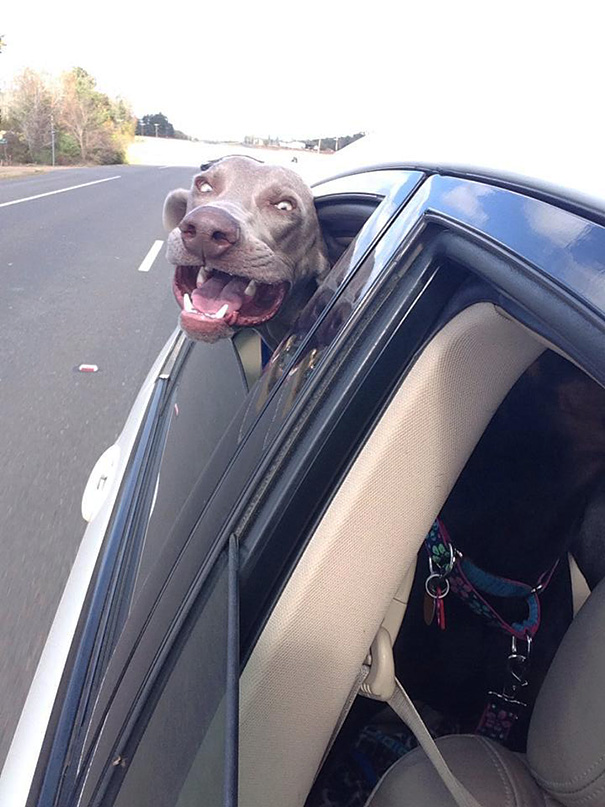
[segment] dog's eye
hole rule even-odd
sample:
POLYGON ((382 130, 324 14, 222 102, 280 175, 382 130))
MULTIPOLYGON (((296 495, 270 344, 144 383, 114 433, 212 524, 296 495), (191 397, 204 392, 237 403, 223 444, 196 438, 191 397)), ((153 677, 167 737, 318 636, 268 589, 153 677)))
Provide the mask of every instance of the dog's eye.
POLYGON ((204 181, 202 181, 198 186, 198 190, 202 193, 206 193, 210 192, 214 189, 213 188, 208 182, 204 181))
POLYGON ((288 211, 292 211, 294 208, 294 203, 290 200, 285 199, 273 204, 279 210, 288 211))

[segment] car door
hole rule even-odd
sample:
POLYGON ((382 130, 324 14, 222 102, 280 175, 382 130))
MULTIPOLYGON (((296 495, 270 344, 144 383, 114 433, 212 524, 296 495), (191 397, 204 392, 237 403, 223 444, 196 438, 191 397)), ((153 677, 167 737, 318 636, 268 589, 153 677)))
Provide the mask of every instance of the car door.
MULTIPOLYGON (((182 778, 193 760, 206 752, 233 760, 233 688, 226 687, 234 668, 233 637, 233 560, 228 564, 229 520, 245 506, 277 434, 278 391, 286 379, 301 387, 296 359, 301 349, 314 339, 315 317, 280 352, 279 373, 274 363, 246 397, 247 383, 254 380, 254 371, 246 373, 241 344, 201 345, 179 342, 167 360, 153 390, 109 524, 104 545, 65 674, 30 797, 31 804, 96 803, 140 787, 132 748, 143 748, 136 760, 158 759, 142 768, 144 780, 166 804, 175 799, 175 782, 184 787, 182 778), (173 712, 173 695, 187 690, 180 676, 191 681, 191 657, 212 642, 216 652, 204 655, 204 668, 214 686, 204 684, 201 669, 195 678, 206 694, 199 702, 200 713, 193 707, 182 716, 195 716, 195 730, 188 739, 182 720, 174 725, 179 741, 154 743, 154 726, 161 725, 166 736, 168 720, 153 716, 173 712), (219 736, 221 722, 230 727, 217 742, 205 744, 206 736, 219 736), (166 763, 175 776, 161 775, 164 786, 153 785, 166 763), (184 763, 178 766, 169 749, 184 763)), ((375 175, 368 180, 373 190, 354 194, 354 201, 371 201, 362 218, 369 219, 343 261, 341 278, 321 299, 341 295, 356 264, 362 262, 421 179, 419 172, 397 172, 389 179, 375 175), (391 187, 392 193, 380 204, 382 189, 391 187)), ((339 195, 330 185, 329 210, 351 204, 351 190, 339 195)), ((234 788, 218 776, 213 785, 228 799, 234 788)), ((234 777, 232 762, 224 767, 234 777)))
MULTIPOLYGON (((564 273, 566 250, 552 237, 549 267, 543 265, 543 247, 527 220, 525 230, 508 226, 511 205, 522 223, 518 194, 453 178, 404 171, 345 252, 325 287, 320 287, 293 332, 285 339, 217 442, 212 462, 192 476, 169 523, 158 521, 164 539, 133 600, 104 673, 77 758, 66 760, 73 773, 65 777, 65 756, 54 768, 68 785, 61 803, 110 804, 145 793, 154 804, 199 803, 200 793, 211 792, 228 804, 234 804, 236 685, 242 668, 243 783, 246 803, 294 803, 292 793, 308 789, 347 692, 347 663, 337 654, 328 665, 294 654, 292 661, 297 670, 314 670, 292 687, 287 663, 274 676, 263 650, 283 599, 323 520, 417 360, 458 315, 478 305, 487 305, 490 319, 497 306, 523 326, 568 350, 587 368, 603 373, 594 338, 602 335, 602 323, 594 315, 597 286, 585 275, 564 273), (321 704, 315 734, 301 734, 293 720, 302 705, 312 715, 321 704), (234 651, 236 597, 240 596, 240 659, 234 651), (345 669, 335 689, 329 677, 345 669), (290 716, 269 699, 276 694, 290 716), (485 214, 486 196, 495 206, 485 214), (316 693, 328 692, 328 704, 316 693), (292 776, 280 776, 287 765, 292 776), (252 769, 263 773, 250 779, 252 769)), ((367 625, 358 636, 346 624, 336 642, 358 649, 374 635, 367 625)), ((47 778, 38 803, 53 804, 57 791, 47 778)), ((598 248, 602 234, 599 224, 587 222, 590 239, 598 248)), ((390 594, 387 587, 373 607, 374 620, 390 594)), ((324 204, 351 203, 350 191, 324 204)), ((556 207, 552 216, 575 215, 556 207)), ((378 522, 369 521, 366 532, 373 533, 378 522)), ((478 438, 479 420, 471 431, 478 438)), ((536 348, 531 336, 528 355, 536 348)))

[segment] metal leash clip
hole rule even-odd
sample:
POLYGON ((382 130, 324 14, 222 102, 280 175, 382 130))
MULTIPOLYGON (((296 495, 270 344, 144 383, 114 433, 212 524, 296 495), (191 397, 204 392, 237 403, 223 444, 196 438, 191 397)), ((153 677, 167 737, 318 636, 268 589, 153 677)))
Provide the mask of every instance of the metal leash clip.
POLYGON ((517 644, 517 637, 513 635, 511 643, 511 651, 507 660, 507 673, 508 681, 505 685, 501 694, 506 699, 513 701, 517 701, 518 692, 528 685, 527 675, 529 667, 532 639, 528 633, 524 638, 526 645, 524 652, 519 651, 517 644))

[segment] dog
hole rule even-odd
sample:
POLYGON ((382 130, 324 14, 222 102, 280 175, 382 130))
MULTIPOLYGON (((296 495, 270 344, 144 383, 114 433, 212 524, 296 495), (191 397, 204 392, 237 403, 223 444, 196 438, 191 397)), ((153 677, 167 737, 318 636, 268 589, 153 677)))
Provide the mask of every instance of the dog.
POLYGON ((326 245, 322 236, 311 192, 298 174, 280 166, 267 165, 249 157, 231 156, 203 165, 188 190, 178 189, 170 193, 164 202, 163 221, 168 233, 166 259, 175 266, 173 292, 181 309, 180 325, 190 338, 210 342, 230 337, 241 328, 256 328, 269 346, 274 347, 291 328, 299 312, 311 296, 319 281, 331 268, 326 245))
MULTIPOLYGON (((531 710, 541 684, 559 644, 573 617, 571 589, 567 552, 572 552, 591 587, 605 574, 605 484, 605 390, 564 359, 548 350, 519 380, 493 418, 440 513, 454 549, 485 573, 538 588, 539 626, 529 648, 524 645, 513 653, 510 636, 496 627, 479 607, 474 614, 467 602, 450 590, 442 600, 441 626, 426 607, 429 569, 427 547, 421 549, 408 610, 396 646, 398 673, 412 697, 457 720, 464 731, 484 733, 487 704, 495 695, 499 707, 511 704, 499 697, 503 693, 525 705, 512 707, 507 731, 497 738, 514 750, 523 750, 531 710), (525 665, 522 673, 514 666, 520 661, 525 665)), ((526 599, 484 597, 508 625, 521 622, 529 615, 526 599)))

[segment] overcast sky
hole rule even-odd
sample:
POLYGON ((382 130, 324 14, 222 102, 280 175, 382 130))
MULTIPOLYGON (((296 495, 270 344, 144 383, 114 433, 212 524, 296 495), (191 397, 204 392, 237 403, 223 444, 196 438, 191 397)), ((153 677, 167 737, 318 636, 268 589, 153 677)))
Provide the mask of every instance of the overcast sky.
POLYGON ((511 2, 386 2, 371 0, 362 4, 309 0, 270 0, 222 2, 164 2, 157 7, 142 0, 89 4, 60 0, 3 3, 0 26, 7 47, 0 56, 0 81, 5 87, 13 74, 26 66, 56 74, 78 64, 95 76, 102 91, 126 97, 137 115, 163 111, 177 128, 197 137, 238 137, 247 134, 312 137, 397 127, 400 131, 429 129, 445 138, 462 129, 485 131, 491 137, 527 132, 547 121, 556 140, 565 140, 568 132, 599 131, 603 142, 604 33, 602 3, 511 2))

